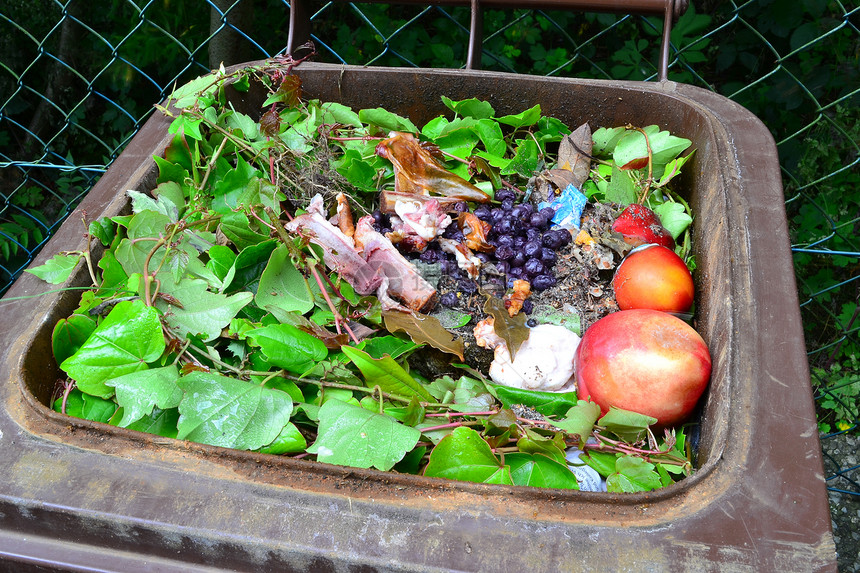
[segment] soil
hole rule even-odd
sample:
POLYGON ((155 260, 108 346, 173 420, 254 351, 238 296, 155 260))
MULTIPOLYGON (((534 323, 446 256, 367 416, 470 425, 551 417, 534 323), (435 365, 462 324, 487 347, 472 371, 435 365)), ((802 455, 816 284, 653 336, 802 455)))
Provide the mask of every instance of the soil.
POLYGON ((834 541, 837 549, 839 571, 845 573, 860 572, 860 484, 860 437, 848 434, 840 434, 822 439, 822 446, 825 474, 828 486, 834 541))

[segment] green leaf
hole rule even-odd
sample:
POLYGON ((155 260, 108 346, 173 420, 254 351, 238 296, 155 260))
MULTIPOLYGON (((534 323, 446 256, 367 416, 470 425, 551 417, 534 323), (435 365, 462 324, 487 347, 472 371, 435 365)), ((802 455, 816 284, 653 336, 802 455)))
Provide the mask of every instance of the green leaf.
MULTIPOLYGON (((117 411, 117 404, 112 401, 82 393, 79 389, 74 389, 69 394, 66 401, 65 413, 70 416, 89 420, 102 423, 108 423, 117 411)), ((55 411, 62 412, 63 399, 58 397, 53 406, 55 411)))
POLYGON ((303 452, 307 446, 307 442, 304 436, 294 424, 290 421, 283 429, 273 442, 256 450, 262 453, 278 455, 303 452))
POLYGON ((256 450, 272 443, 280 434, 289 421, 293 406, 292 399, 283 392, 263 387, 257 384, 206 372, 194 372, 178 380, 185 394, 179 406, 178 438, 219 446, 247 450, 256 450))
POLYGON ((147 368, 147 363, 157 360, 165 350, 165 343, 158 312, 155 308, 145 306, 140 300, 119 302, 74 355, 65 360, 59 367, 77 382, 78 387, 85 393, 106 398, 112 396, 114 392, 113 388, 106 386, 106 381, 132 372, 136 372, 147 368))
MULTIPOLYGON (((176 204, 167 197, 162 195, 155 199, 146 194, 131 190, 126 192, 131 199, 133 213, 138 213, 145 210, 154 211, 163 214, 172 222, 178 221, 178 208, 176 204)), ((164 185, 176 184, 172 182, 161 184, 164 185)))
POLYGON ((362 349, 372 357, 377 359, 387 355, 395 359, 420 347, 419 345, 410 340, 405 340, 396 336, 389 335, 383 336, 375 336, 364 340, 362 349))
POLYGON ((240 154, 236 167, 228 171, 223 178, 215 182, 212 188, 213 197, 212 204, 212 209, 219 213, 226 213, 234 209, 238 206, 240 198, 253 179, 259 175, 259 171, 243 159, 240 154))
POLYGON ((565 414, 563 419, 552 423, 557 427, 570 434, 579 436, 580 443, 580 447, 591 434, 596 421, 600 415, 601 409, 596 403, 584 400, 579 400, 576 405, 569 409, 565 414))
POLYGON ((289 324, 275 324, 253 330, 247 333, 248 338, 258 345, 272 365, 300 374, 308 370, 316 363, 326 358, 328 351, 323 342, 317 338, 289 324))
POLYGON ((496 118, 496 120, 500 123, 511 126, 516 129, 533 125, 538 122, 541 116, 541 106, 538 104, 518 114, 508 115, 496 118))
POLYGON ((516 405, 523 405, 529 407, 546 416, 560 416, 564 414, 577 404, 577 397, 575 392, 568 392, 560 393, 521 389, 501 385, 492 384, 488 385, 491 391, 506 408, 516 405))
POLYGON ((482 119, 476 123, 475 130, 488 153, 493 156, 504 157, 507 147, 501 127, 496 121, 488 119, 482 119))
POLYGON ((416 396, 427 401, 433 401, 433 397, 420 383, 416 381, 390 356, 384 356, 379 359, 375 359, 366 352, 353 347, 343 346, 341 350, 358 368, 364 376, 366 385, 370 388, 378 386, 385 392, 402 396, 408 398, 416 396))
POLYGON ((424 471, 425 476, 474 482, 486 482, 492 479, 497 481, 500 477, 497 473, 504 467, 499 460, 493 453, 489 445, 476 431, 464 426, 454 428, 452 433, 441 440, 432 451, 427 465, 424 471))
POLYGON ((538 170, 540 149, 533 139, 526 139, 520 140, 513 158, 501 171, 502 175, 516 174, 528 178, 532 176, 538 170))
POLYGON ((99 240, 104 247, 110 245, 114 238, 116 233, 116 226, 109 218, 102 218, 91 222, 88 227, 88 233, 99 240))
POLYGON ((656 418, 614 407, 611 407, 608 413, 599 419, 597 423, 601 426, 612 432, 629 443, 633 443, 644 437, 645 431, 649 426, 657 422, 656 418))
POLYGON ((610 453, 592 451, 588 450, 585 454, 581 454, 579 459, 600 474, 604 478, 614 473, 616 468, 616 462, 618 455, 610 453))
POLYGON ((177 434, 177 427, 179 415, 178 408, 173 408, 165 410, 155 409, 151 415, 144 416, 139 420, 128 425, 128 429, 157 435, 169 438, 176 438, 177 434))
POLYGON ((206 281, 199 279, 185 279, 173 284, 171 276, 162 278, 161 285, 165 292, 169 292, 182 306, 175 306, 159 298, 155 305, 164 312, 164 320, 180 339, 190 334, 200 336, 203 342, 209 342, 219 337, 223 328, 227 326, 240 310, 253 300, 253 294, 249 292, 242 292, 229 296, 208 291, 206 281))
POLYGON ((32 274, 45 281, 51 284, 61 284, 67 280, 76 267, 79 261, 83 258, 80 252, 65 254, 57 254, 50 258, 43 264, 30 269, 26 269, 25 272, 32 274))
POLYGON ((617 164, 613 164, 612 169, 612 174, 605 195, 607 201, 616 202, 626 206, 637 201, 637 187, 632 175, 629 171, 621 170, 617 164))
POLYGON ((408 119, 382 108, 362 109, 358 114, 361 122, 377 126, 383 130, 389 131, 406 132, 415 134, 419 133, 418 128, 408 119))
POLYGON ((281 243, 271 254, 267 264, 261 275, 255 299, 256 304, 261 308, 265 309, 270 306, 279 308, 288 312, 295 311, 302 314, 306 313, 314 307, 313 295, 304 276, 291 262, 288 247, 281 243))
POLYGON ((563 489, 580 489, 575 476, 568 467, 541 454, 512 453, 505 455, 504 460, 506 464, 510 466, 511 477, 515 485, 563 489))
POLYGON ((607 492, 635 492, 655 490, 661 487, 661 480, 655 469, 654 464, 649 463, 640 458, 632 456, 620 456, 616 462, 616 472, 607 477, 607 492))
POLYGON ((257 230, 256 221, 253 225, 246 215, 240 211, 230 211, 222 215, 220 223, 220 230, 228 239, 236 245, 237 249, 243 250, 251 246, 269 241, 269 234, 257 230))
POLYGON ((478 119, 488 119, 494 117, 495 111, 490 103, 473 98, 458 101, 454 101, 444 95, 440 98, 446 106, 457 114, 463 116, 478 119))
POLYGON ((560 433, 553 434, 551 437, 542 435, 531 429, 526 428, 524 434, 517 441, 517 446, 520 452, 528 454, 542 454, 560 463, 565 463, 565 453, 566 445, 564 440, 564 436, 560 433))
POLYGON ((692 218, 686 211, 682 204, 668 201, 654 207, 654 211, 660 219, 662 226, 668 230, 672 235, 675 240, 689 227, 692 222, 692 218))
POLYGON ((617 127, 613 128, 600 128, 593 132, 592 136, 593 144, 592 154, 596 156, 603 155, 612 155, 617 144, 626 131, 625 127, 617 127))
POLYGON ((276 240, 267 240, 263 242, 250 245, 242 249, 236 258, 231 269, 232 273, 232 278, 229 284, 225 283, 224 290, 228 293, 233 293, 241 291, 257 292, 260 278, 268 263, 269 257, 278 244, 276 240))
POLYGON ((78 350, 95 330, 97 322, 88 316, 80 314, 73 314, 67 318, 60 319, 55 326, 52 335, 52 348, 55 360, 59 364, 77 352, 78 350))
POLYGON ((319 430, 317 440, 306 451, 317 455, 317 461, 333 464, 364 468, 374 467, 383 471, 389 470, 411 450, 416 446, 420 437, 420 432, 414 428, 403 425, 390 416, 371 412, 361 407, 337 400, 327 400, 319 410, 319 430))
POLYGON ((346 126, 350 126, 360 128, 362 124, 357 113, 356 113, 349 107, 336 102, 325 102, 320 106, 323 112, 322 122, 328 124, 338 123, 346 126))
POLYGON ((231 248, 224 245, 213 245, 208 252, 209 259, 206 265, 225 285, 229 284, 235 272, 233 268, 237 255, 231 248), (233 269, 233 273, 230 273, 231 269, 233 269), (227 278, 229 274, 229 281, 227 278))
POLYGON ((342 155, 338 158, 331 160, 331 166, 351 183, 360 189, 366 191, 376 191, 376 187, 375 178, 377 173, 374 166, 375 160, 367 160, 357 149, 346 149, 342 155))
POLYGON ((638 169, 647 166, 648 146, 651 148, 653 177, 659 179, 665 170, 665 165, 690 146, 692 141, 672 135, 667 131, 660 131, 657 126, 646 126, 643 130, 648 136, 648 144, 646 145, 645 135, 639 131, 631 130, 624 134, 615 147, 613 154, 613 161, 623 169, 638 169))
POLYGON ((123 409, 123 417, 117 425, 125 427, 142 418, 151 414, 156 406, 161 409, 174 408, 178 406, 183 394, 177 383, 179 376, 179 372, 175 364, 163 367, 150 369, 124 375, 107 381, 105 385, 114 387, 116 394, 115 400, 123 409))

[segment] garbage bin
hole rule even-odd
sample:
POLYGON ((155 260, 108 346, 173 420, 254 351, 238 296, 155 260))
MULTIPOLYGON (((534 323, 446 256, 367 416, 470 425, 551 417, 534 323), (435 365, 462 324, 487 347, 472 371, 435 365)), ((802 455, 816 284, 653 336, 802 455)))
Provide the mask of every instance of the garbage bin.
MULTIPOLYGON (((612 494, 466 483, 328 465, 166 439, 60 415, 47 406, 59 372, 50 351, 53 324, 76 307, 78 295, 69 290, 23 300, 48 289, 35 276, 22 275, 0 304, 2 400, 0 415, 0 555, 16 570, 51 568, 96 570, 403 571, 835 571, 835 553, 791 258, 776 147, 764 125, 747 111, 713 92, 671 82, 649 83, 550 78, 475 71, 378 68, 304 64, 298 70, 306 96, 362 108, 384 106, 419 123, 445 111, 439 97, 484 99, 500 113, 515 113, 539 103, 543 111, 571 125, 657 125, 692 141, 697 153, 685 169, 683 184, 695 215, 694 244, 697 263, 697 328, 712 351, 713 375, 703 410, 696 474, 664 489, 646 493, 612 494)), ((151 118, 80 205, 90 219, 127 211, 125 189, 152 190, 157 172, 152 158, 167 146, 169 119, 159 113, 151 118)), ((80 219, 72 216, 33 264, 42 264, 50 253, 84 248, 80 219)), ((262 93, 234 94, 239 109, 259 109, 262 93)), ((74 287, 89 281, 83 269, 69 281, 74 287)))

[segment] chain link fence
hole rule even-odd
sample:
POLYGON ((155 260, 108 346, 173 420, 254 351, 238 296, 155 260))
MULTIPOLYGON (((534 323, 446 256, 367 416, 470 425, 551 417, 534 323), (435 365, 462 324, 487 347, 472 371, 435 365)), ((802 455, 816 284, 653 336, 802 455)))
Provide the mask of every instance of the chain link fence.
MULTIPOLYGON (((857 439, 860 408, 860 187, 860 9, 855 1, 801 0, 695 0, 672 31, 669 79, 716 91, 755 112, 773 133, 779 148, 801 305, 842 569, 856 571, 860 526, 860 470, 857 439)), ((4 0, 0 5, 0 289, 1 295, 57 228, 74 208, 172 88, 217 66, 273 56, 285 50, 289 25, 289 3, 277 0, 124 0, 95 6, 82 0, 4 0)), ((483 68, 530 74, 634 80, 656 79, 662 19, 636 16, 511 9, 484 11, 483 68)), ((322 61, 379 66, 464 67, 469 34, 469 8, 321 2, 313 4, 312 35, 322 61)))

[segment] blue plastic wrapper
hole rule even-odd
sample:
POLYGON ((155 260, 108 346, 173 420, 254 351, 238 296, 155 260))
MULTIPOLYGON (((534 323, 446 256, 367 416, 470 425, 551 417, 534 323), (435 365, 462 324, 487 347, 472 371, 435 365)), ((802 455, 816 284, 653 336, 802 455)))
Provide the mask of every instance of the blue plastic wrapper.
POLYGON ((539 210, 549 206, 554 210, 555 214, 550 221, 556 225, 568 229, 580 229, 582 213, 588 198, 571 184, 551 201, 547 202, 541 202, 538 206, 539 210))

